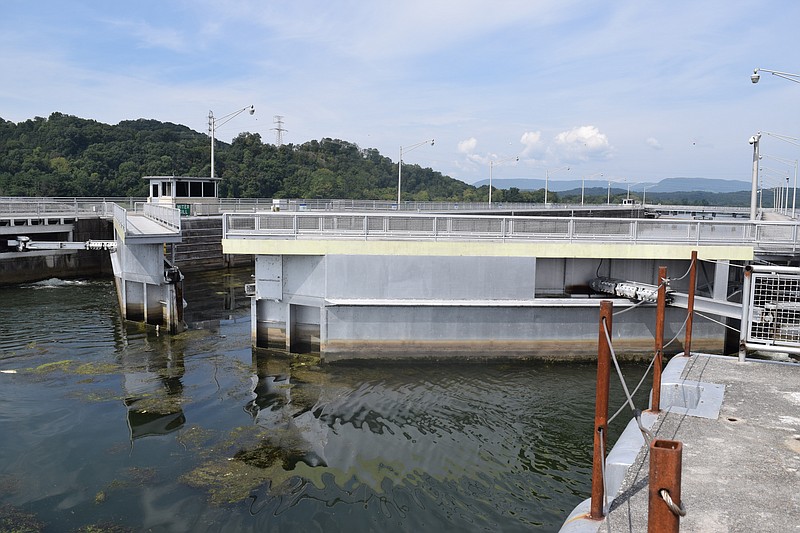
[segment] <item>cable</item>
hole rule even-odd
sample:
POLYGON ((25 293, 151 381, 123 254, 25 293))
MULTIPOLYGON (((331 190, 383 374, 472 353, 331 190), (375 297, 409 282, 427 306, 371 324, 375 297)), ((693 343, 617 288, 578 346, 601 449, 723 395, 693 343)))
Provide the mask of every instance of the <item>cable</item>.
POLYGON ((734 331, 738 333, 742 332, 740 330, 721 322, 701 313, 697 311, 694 311, 694 313, 708 320, 716 323, 734 331))
POLYGON ((678 281, 683 279, 691 272, 692 268, 695 263, 694 258, 690 263, 689 267, 684 275, 678 278, 667 278, 667 281, 678 281))

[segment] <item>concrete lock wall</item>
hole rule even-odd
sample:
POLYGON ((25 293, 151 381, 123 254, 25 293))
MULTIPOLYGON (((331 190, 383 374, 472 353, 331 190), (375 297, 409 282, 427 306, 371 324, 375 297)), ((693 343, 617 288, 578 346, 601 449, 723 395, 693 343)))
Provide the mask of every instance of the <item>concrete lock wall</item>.
POLYGON ((326 297, 330 299, 418 299, 441 300, 476 300, 485 299, 498 300, 529 299, 533 297, 536 275, 536 259, 524 257, 444 257, 422 256, 361 256, 357 258, 350 256, 326 256, 327 270, 326 297))
MULTIPOLYGON (((323 348, 325 360, 385 357, 418 357, 437 358, 445 356, 471 357, 484 359, 513 357, 552 360, 586 360, 596 357, 599 307, 565 307, 553 305, 532 307, 392 307, 386 306, 354 307, 330 307, 326 308, 327 338, 323 348), (394 332, 394 337, 390 339, 386 332, 394 332)), ((615 318, 612 333, 615 346, 625 358, 638 358, 651 355, 654 348, 655 308, 640 308, 615 318)), ((696 323, 693 346, 698 349, 719 351, 722 347, 722 326, 709 322, 696 323)), ((680 331, 685 315, 684 309, 667 309, 665 328, 665 343, 680 331)), ((665 350, 668 354, 683 351, 683 334, 665 350)))
MULTIPOLYGON (((253 303, 253 345, 319 351, 326 360, 368 357, 531 357, 551 359, 584 359, 596 356, 598 308, 602 296, 586 297, 588 281, 598 275, 629 275, 628 279, 656 284, 657 267, 665 261, 642 260, 544 259, 523 257, 355 256, 331 255, 323 256, 256 256, 256 276, 260 288, 253 303), (575 297, 569 298, 570 287, 577 287, 575 297)), ((614 336, 622 350, 644 354, 652 352, 656 309, 644 305, 614 320, 614 336)), ((707 351, 722 351, 724 340, 724 327, 709 321, 695 319, 694 346, 707 351)), ((665 343, 681 329, 687 311, 670 307, 667 311, 665 343)), ((671 276, 684 276, 688 261, 668 262, 671 276)), ((668 350, 675 353, 682 350, 683 335, 668 350)), ((628 300, 617 300, 620 309, 632 305, 628 300)), ((713 270, 700 279, 714 278, 713 270)), ((686 286, 686 280, 678 280, 674 284, 686 286)))

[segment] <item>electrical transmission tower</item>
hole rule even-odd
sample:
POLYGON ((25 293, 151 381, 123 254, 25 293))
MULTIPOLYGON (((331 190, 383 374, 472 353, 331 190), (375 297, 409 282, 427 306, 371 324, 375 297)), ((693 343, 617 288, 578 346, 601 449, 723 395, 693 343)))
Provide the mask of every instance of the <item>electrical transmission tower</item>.
POLYGON ((281 146, 283 142, 283 133, 289 131, 283 128, 283 116, 279 115, 274 115, 274 123, 277 127, 272 128, 276 133, 276 146, 281 146))

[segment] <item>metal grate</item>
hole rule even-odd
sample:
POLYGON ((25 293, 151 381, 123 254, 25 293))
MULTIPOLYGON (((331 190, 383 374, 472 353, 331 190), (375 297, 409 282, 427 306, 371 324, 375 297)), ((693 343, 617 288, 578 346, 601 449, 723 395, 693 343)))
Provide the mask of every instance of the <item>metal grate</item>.
POLYGON ((748 328, 746 341, 750 344, 760 344, 773 347, 781 346, 789 348, 800 348, 800 269, 796 274, 780 272, 753 273, 751 278, 750 307, 748 314, 748 328))

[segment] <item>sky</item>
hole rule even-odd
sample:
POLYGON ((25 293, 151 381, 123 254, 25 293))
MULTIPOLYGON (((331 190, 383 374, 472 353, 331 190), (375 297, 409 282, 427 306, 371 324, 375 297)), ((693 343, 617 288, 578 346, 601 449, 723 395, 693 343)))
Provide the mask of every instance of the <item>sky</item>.
POLYGON ((265 142, 276 143, 275 116, 282 116, 283 142, 297 144, 330 136, 377 150, 396 162, 402 146, 404 159, 469 183, 494 178, 592 179, 642 185, 672 176, 751 180, 753 150, 747 139, 760 132, 764 184, 794 175, 800 147, 788 138, 800 138, 800 84, 763 72, 758 85, 750 82, 754 68, 800 73, 800 2, 789 0, 658 0, 402 0, 291 0, 135 0, 3 0, 0 21, 0 118, 16 123, 58 112, 111 124, 141 118, 181 124, 207 133, 209 110, 216 116, 216 138, 228 142, 243 131, 258 133, 265 142), (257 113, 222 118, 252 104, 257 113))

